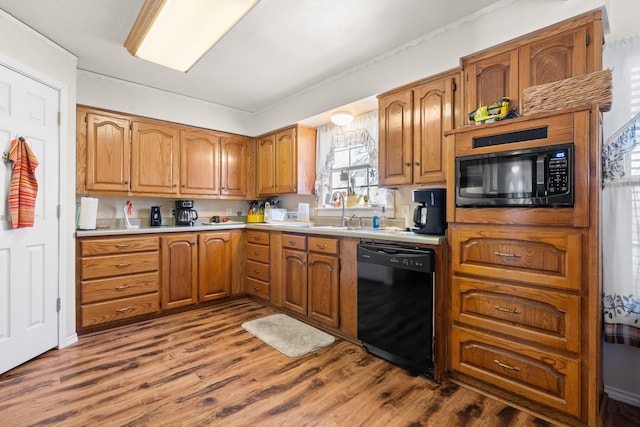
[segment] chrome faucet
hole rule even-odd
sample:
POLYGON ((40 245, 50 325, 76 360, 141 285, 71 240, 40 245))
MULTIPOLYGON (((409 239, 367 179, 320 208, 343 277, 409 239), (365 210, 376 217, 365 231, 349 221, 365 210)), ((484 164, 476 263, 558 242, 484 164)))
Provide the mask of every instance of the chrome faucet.
POLYGON ((341 225, 344 226, 348 226, 349 224, 349 218, 346 214, 345 210, 346 204, 345 196, 342 192, 338 192, 341 202, 342 209, 341 220, 341 225))

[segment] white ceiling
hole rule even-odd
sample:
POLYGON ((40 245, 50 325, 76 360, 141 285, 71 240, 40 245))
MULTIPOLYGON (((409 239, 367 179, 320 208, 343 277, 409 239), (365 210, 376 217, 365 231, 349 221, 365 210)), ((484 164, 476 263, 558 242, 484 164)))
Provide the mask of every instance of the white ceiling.
MULTIPOLYGON (((187 73, 178 72, 131 56, 122 46, 144 0, 0 0, 0 8, 77 56, 79 69, 85 70, 214 103, 249 113, 258 113, 308 88, 339 75, 419 37, 434 31, 501 0, 262 0, 187 73)), ((353 112, 375 109, 375 98, 351 105, 353 112)))

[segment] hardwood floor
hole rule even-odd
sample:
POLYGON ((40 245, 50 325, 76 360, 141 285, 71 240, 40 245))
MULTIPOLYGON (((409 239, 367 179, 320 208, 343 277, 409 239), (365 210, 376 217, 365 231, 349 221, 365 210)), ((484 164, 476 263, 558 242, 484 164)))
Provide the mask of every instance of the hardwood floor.
POLYGON ((208 426, 212 425, 239 426, 541 426, 552 424, 455 384, 441 385, 421 377, 412 377, 399 368, 370 354, 352 343, 338 339, 334 344, 299 358, 290 358, 276 351, 241 328, 241 323, 276 312, 246 298, 216 306, 196 310, 80 337, 79 342, 62 350, 53 350, 0 376, 0 426, 50 425, 63 426, 208 426))

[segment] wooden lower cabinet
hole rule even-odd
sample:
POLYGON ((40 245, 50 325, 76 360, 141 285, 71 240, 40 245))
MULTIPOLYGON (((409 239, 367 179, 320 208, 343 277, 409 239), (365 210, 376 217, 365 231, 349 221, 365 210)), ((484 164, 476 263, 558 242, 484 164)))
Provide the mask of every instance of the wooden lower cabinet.
POLYGON ((182 233, 178 234, 173 234, 162 237, 162 264, 163 268, 162 285, 162 309, 169 309, 183 306, 196 304, 198 300, 198 258, 197 235, 193 233, 182 233))
POLYGON ((519 403, 569 423, 583 417, 583 391, 585 387, 585 367, 588 362, 581 325, 585 322, 585 302, 583 289, 584 249, 585 235, 578 229, 570 228, 472 224, 452 224, 449 229, 451 246, 451 263, 452 269, 450 303, 450 367, 452 378, 468 378, 488 384, 487 389, 502 397, 511 395, 519 403), (558 411, 553 413, 548 408, 558 411))
POLYGON ((159 312, 160 268, 159 237, 154 236, 145 236, 128 238, 114 237, 77 239, 77 329, 82 330, 102 324, 107 324, 143 315, 159 312))
POLYGON ((246 262, 246 291, 251 294, 267 300, 270 298, 270 287, 271 273, 270 258, 271 254, 270 249, 270 233, 267 231, 247 230, 247 237, 246 262))
POLYGON ((246 240, 244 230, 221 230, 213 232, 175 233, 77 238, 77 328, 80 332, 106 327, 117 322, 146 315, 157 315, 162 311, 180 307, 195 306, 200 303, 245 293, 244 263, 246 240))
POLYGON ((283 298, 283 307, 287 308, 312 319, 337 328, 340 324, 340 312, 339 298, 340 294, 338 249, 340 240, 333 238, 283 234, 282 243, 282 283, 284 287, 283 298))

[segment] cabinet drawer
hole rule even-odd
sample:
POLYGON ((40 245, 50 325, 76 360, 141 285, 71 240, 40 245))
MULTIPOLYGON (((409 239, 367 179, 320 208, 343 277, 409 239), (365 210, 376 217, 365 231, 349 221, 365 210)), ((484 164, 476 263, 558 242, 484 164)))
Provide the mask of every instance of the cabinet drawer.
POLYGON ((251 243, 247 243, 247 259, 265 263, 269 263, 269 247, 267 246, 251 243))
POLYGON ((149 294, 96 303, 92 304, 82 305, 81 309, 82 313, 82 326, 85 327, 129 318, 145 314, 155 313, 159 312, 159 294, 157 292, 149 294))
POLYGON ((289 234, 282 234, 282 247, 303 250, 307 250, 307 241, 306 236, 289 234))
POLYGON ((85 258, 81 259, 82 269, 82 279, 84 280, 112 276, 118 276, 142 272, 157 271, 159 268, 159 255, 156 250, 155 252, 147 252, 118 255, 113 255, 85 258))
POLYGON ((315 237, 310 236, 308 239, 309 250, 311 251, 324 253, 331 254, 338 254, 338 239, 333 238, 315 237))
POLYGON ((159 273, 153 273, 139 274, 86 281, 82 282, 82 294, 81 299, 83 304, 106 300, 119 298, 159 291, 159 273))
POLYGON ((576 416, 580 415, 580 361, 551 353, 543 352, 535 348, 509 340, 505 340, 489 335, 453 326, 452 331, 451 356, 452 370, 461 372, 517 394, 576 416))
POLYGON ((265 245, 269 245, 270 235, 268 231, 247 230, 247 243, 255 243, 265 245))
POLYGON ((255 279, 248 277, 247 280, 247 292, 257 296, 264 299, 270 299, 270 287, 268 283, 255 279))
POLYGON ((472 279, 452 277, 452 320, 493 331, 499 331, 506 334, 529 340, 538 344, 575 352, 580 352, 580 328, 575 326, 579 324, 580 314, 580 298, 576 295, 568 295, 553 291, 472 279))
POLYGON ((104 238, 80 241, 80 256, 111 254, 147 251, 159 250, 159 237, 138 237, 130 238, 124 238, 110 239, 104 238))
POLYGON ((261 280, 267 282, 270 280, 270 276, 269 265, 249 260, 247 260, 246 264, 246 268, 247 276, 261 280))
POLYGON ((452 267, 454 272, 464 273, 513 281, 520 281, 547 287, 553 287, 579 290, 581 283, 580 257, 581 253, 581 236, 578 232, 568 231, 548 231, 548 229, 512 229, 506 228, 498 229, 483 227, 452 227, 452 267))

